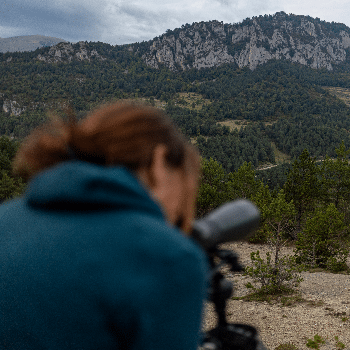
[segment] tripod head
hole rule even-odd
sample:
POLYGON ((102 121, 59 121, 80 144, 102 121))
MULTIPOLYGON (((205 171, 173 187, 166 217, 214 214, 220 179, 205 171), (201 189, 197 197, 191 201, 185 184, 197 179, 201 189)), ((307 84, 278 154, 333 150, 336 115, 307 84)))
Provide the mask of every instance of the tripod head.
POLYGON ((218 326, 206 333, 203 341, 202 348, 210 350, 266 350, 263 344, 259 342, 258 338, 257 331, 254 327, 242 324, 231 324, 226 321, 226 304, 228 299, 232 296, 233 290, 233 284, 225 279, 219 269, 224 265, 229 265, 231 272, 237 272, 245 270, 238 262, 238 256, 236 253, 218 248, 219 244, 250 237, 258 226, 260 218, 260 213, 258 209, 254 204, 247 200, 237 200, 225 204, 194 223, 192 232, 192 236, 206 251, 209 261, 210 266, 208 299, 214 303, 215 308, 218 318, 218 326))

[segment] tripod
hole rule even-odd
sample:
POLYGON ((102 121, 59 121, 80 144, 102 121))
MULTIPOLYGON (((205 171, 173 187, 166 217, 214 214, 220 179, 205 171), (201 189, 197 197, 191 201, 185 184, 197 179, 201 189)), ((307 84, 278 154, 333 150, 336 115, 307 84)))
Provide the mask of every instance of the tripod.
POLYGON ((216 247, 209 250, 208 254, 211 270, 209 293, 209 300, 214 303, 215 308, 218 318, 218 322, 217 327, 205 333, 202 347, 207 350, 267 350, 259 340, 257 331, 253 326, 242 324, 232 324, 227 322, 226 317, 226 309, 227 301, 231 296, 233 292, 233 284, 225 279, 219 270, 225 264, 229 265, 232 272, 239 272, 245 270, 238 262, 238 256, 233 252, 226 250, 221 250, 216 247), (218 258, 222 261, 216 265, 215 258, 218 258))

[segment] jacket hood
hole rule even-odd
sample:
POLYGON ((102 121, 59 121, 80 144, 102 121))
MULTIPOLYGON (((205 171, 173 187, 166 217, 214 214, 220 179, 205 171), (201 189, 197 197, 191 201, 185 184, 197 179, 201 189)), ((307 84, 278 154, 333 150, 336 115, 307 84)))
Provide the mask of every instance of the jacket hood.
POLYGON ((61 163, 40 173, 30 182, 24 197, 29 206, 43 209, 76 211, 87 210, 96 210, 135 209, 144 210, 164 217, 161 208, 151 197, 146 189, 135 176, 131 171, 124 167, 111 167, 101 166, 86 162, 73 160, 61 163))

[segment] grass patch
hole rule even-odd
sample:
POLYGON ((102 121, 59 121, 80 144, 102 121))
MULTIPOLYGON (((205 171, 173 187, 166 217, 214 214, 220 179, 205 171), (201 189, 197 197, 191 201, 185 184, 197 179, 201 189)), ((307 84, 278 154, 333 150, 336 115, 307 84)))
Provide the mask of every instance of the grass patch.
POLYGON ((338 274, 342 274, 346 275, 350 274, 350 270, 349 269, 347 270, 337 272, 333 272, 323 268, 315 267, 317 268, 313 268, 309 267, 311 268, 306 268, 305 271, 308 272, 312 273, 319 272, 327 273, 338 274))
MULTIPOLYGON (((197 138, 199 137, 195 136, 194 137, 190 137, 190 142, 194 145, 198 144, 197 143, 197 138)), ((210 137, 201 135, 201 138, 202 136, 205 140, 209 140, 207 139, 210 137)))
POLYGON ((219 122, 216 123, 224 126, 228 126, 230 129, 230 131, 234 131, 235 129, 238 131, 243 127, 244 127, 250 123, 249 121, 243 119, 241 120, 230 120, 219 122))
POLYGON ((306 306, 313 307, 318 307, 324 305, 323 301, 308 300, 301 297, 300 293, 295 292, 294 290, 285 288, 285 289, 279 292, 280 293, 271 294, 261 289, 259 291, 240 297, 231 297, 232 300, 242 300, 248 302, 266 302, 270 305, 280 304, 278 306, 288 307, 292 307, 298 304, 302 303, 306 306))
POLYGON ((338 98, 344 102, 345 102, 346 105, 350 107, 350 88, 331 87, 322 87, 325 89, 332 95, 338 98))
POLYGON ((206 99, 201 95, 197 93, 189 92, 182 92, 177 94, 175 98, 175 102, 177 105, 181 105, 189 109, 197 110, 201 110, 203 106, 209 105, 211 102, 210 100, 206 99))
POLYGON ((274 142, 271 142, 271 145, 273 149, 275 157, 275 162, 278 164, 287 163, 285 162, 290 163, 291 159, 292 158, 288 155, 280 151, 276 146, 274 142))
MULTIPOLYGON (((241 128, 242 128, 248 125, 253 125, 258 123, 244 119, 237 119, 235 120, 228 120, 220 122, 217 122, 217 125, 218 124, 230 127, 230 131, 237 129, 238 132, 241 128)), ((268 122, 264 122, 265 127, 266 126, 268 125, 272 125, 277 121, 270 121, 268 122)))
POLYGON ((275 348, 275 350, 298 350, 298 349, 294 344, 290 343, 285 343, 287 344, 282 344, 275 348))

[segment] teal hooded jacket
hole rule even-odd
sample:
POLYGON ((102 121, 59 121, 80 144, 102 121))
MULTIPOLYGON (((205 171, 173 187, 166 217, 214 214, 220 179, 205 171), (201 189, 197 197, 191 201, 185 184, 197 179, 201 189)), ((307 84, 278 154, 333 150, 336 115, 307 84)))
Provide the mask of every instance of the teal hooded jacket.
POLYGON ((207 285, 206 277, 208 266, 206 255, 199 246, 180 231, 167 223, 160 207, 150 196, 148 192, 132 173, 123 167, 105 167, 81 161, 67 161, 59 164, 39 174, 30 183, 23 197, 7 202, 0 206, 0 349, 32 350, 61 349, 77 350, 122 349, 187 350, 196 349, 200 338, 201 320, 207 285))

